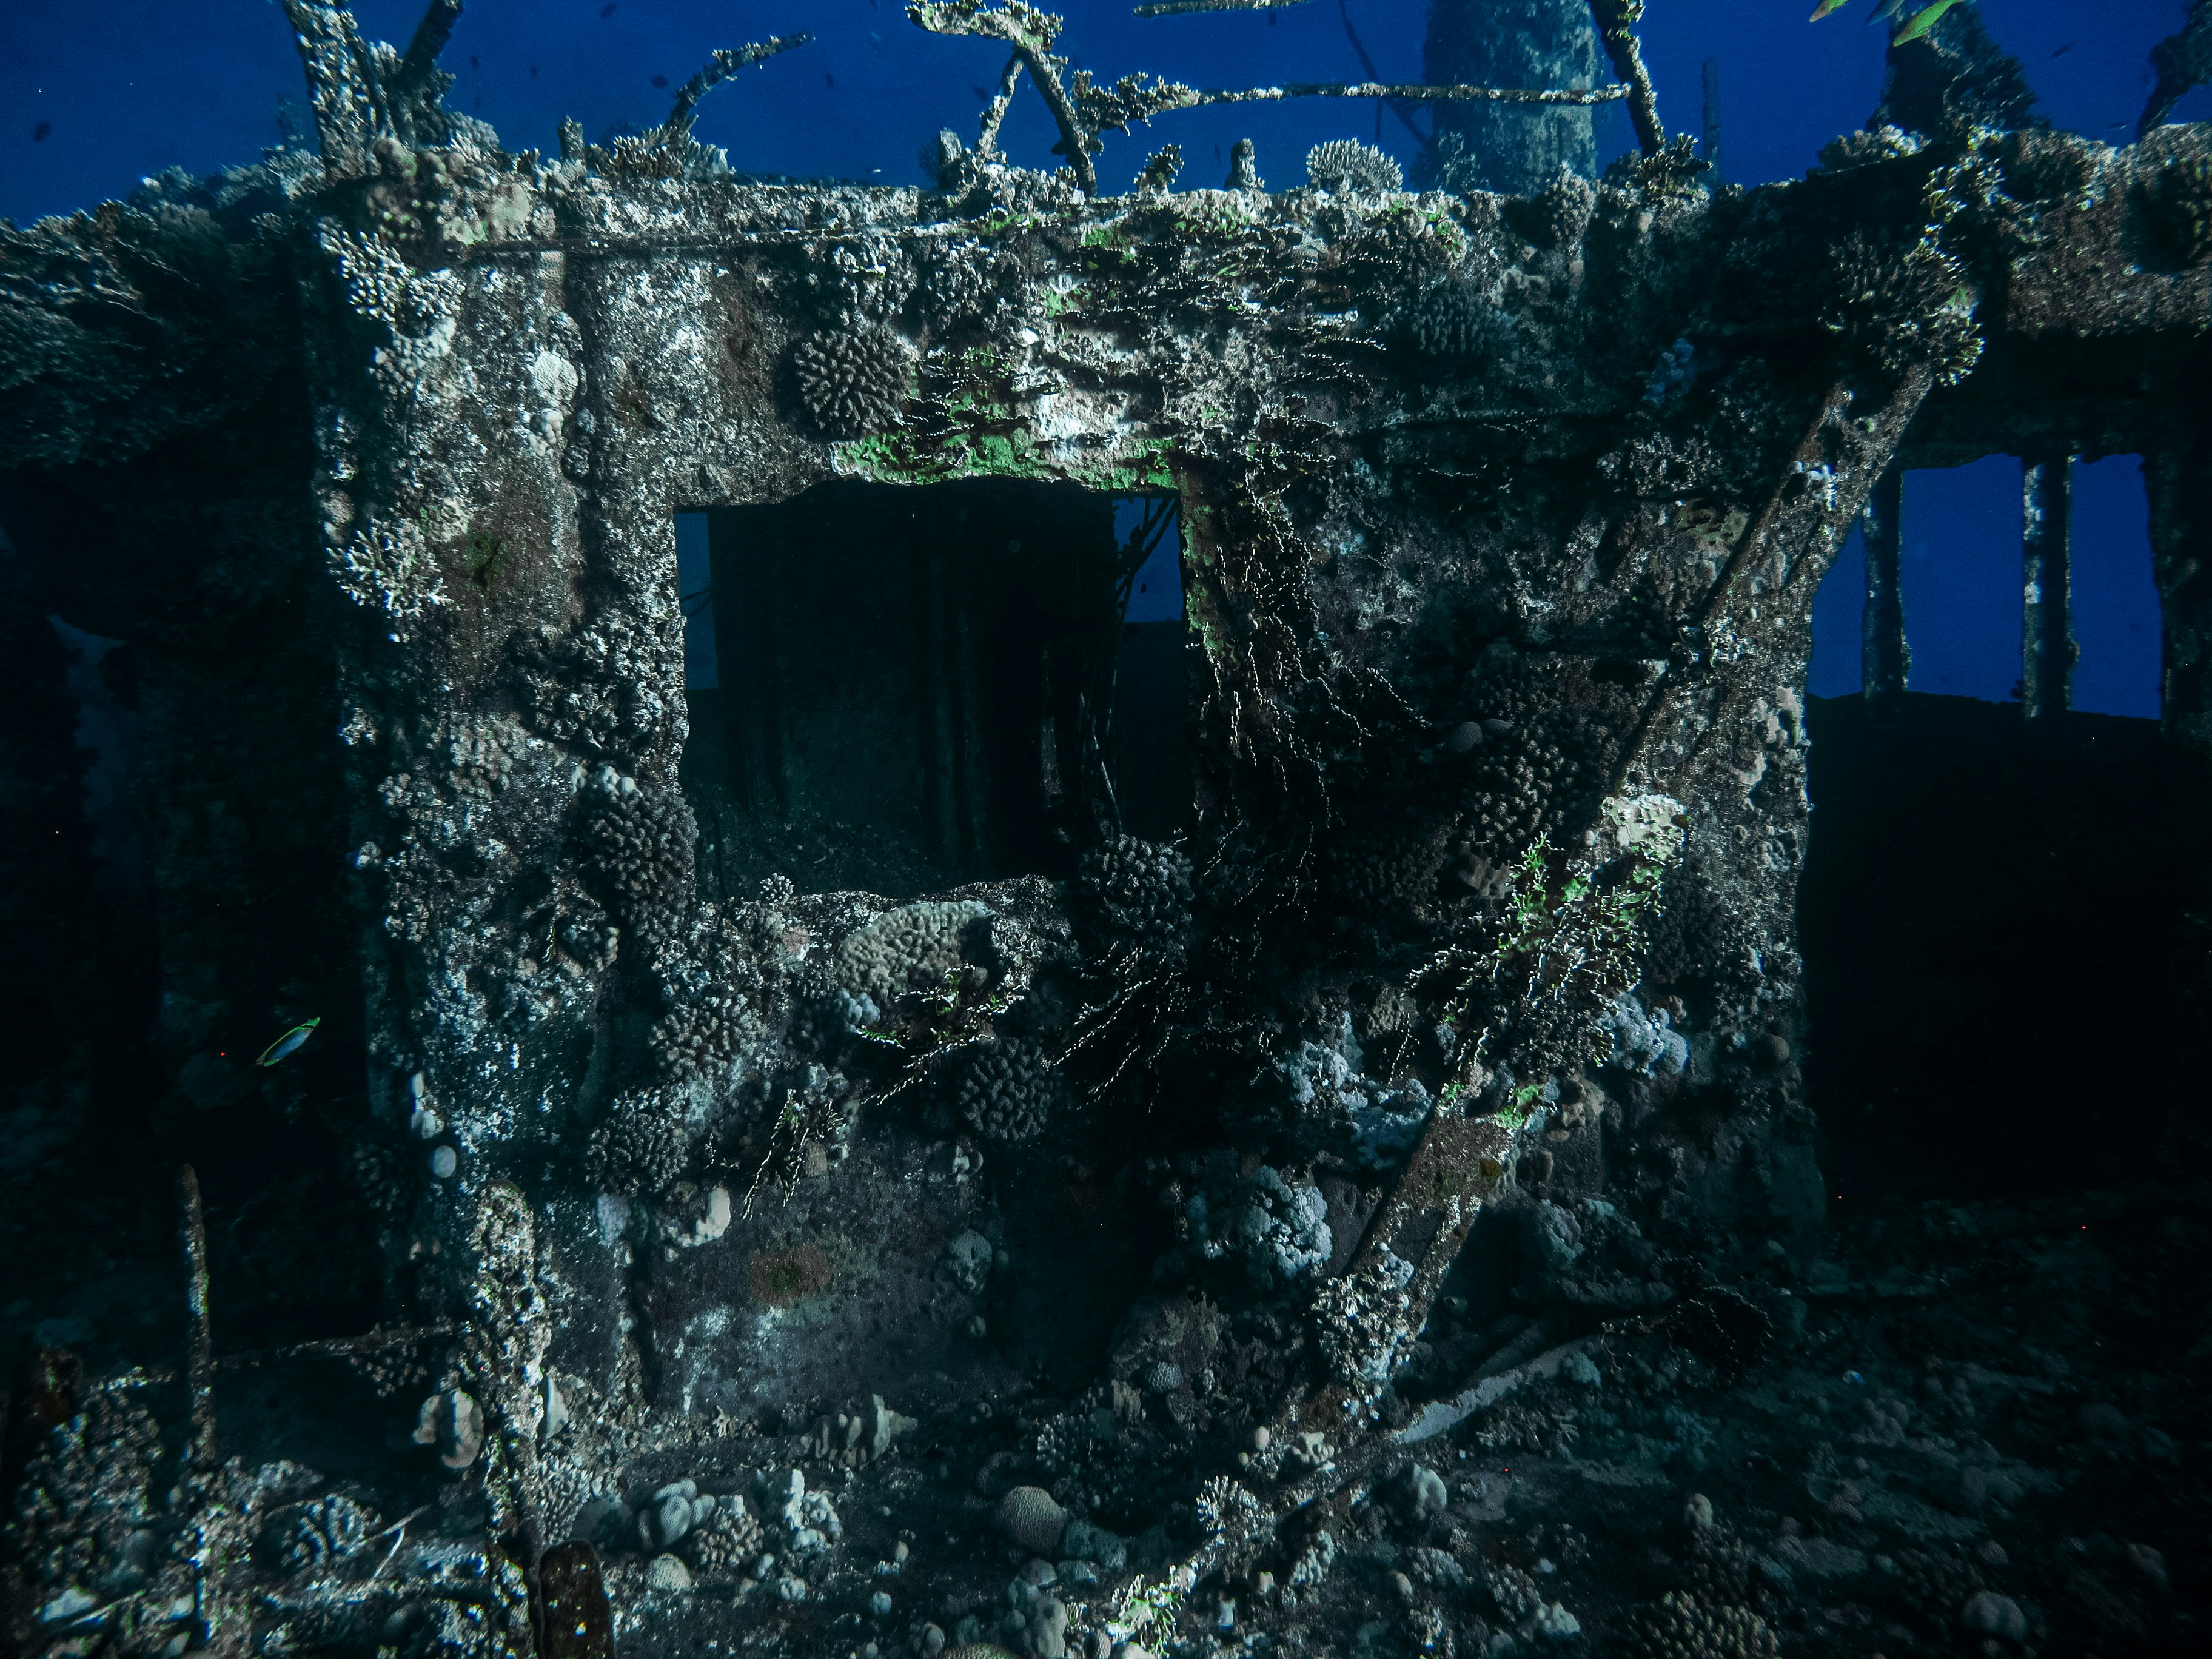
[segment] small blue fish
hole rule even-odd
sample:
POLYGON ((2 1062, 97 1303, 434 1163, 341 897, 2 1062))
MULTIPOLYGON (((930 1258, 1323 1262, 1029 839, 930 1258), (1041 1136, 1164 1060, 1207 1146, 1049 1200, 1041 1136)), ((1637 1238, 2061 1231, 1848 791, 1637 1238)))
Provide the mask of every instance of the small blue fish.
POLYGON ((274 1066, 301 1048, 319 1024, 319 1017, 314 1017, 288 1030, 264 1049, 255 1063, 261 1066, 274 1066))

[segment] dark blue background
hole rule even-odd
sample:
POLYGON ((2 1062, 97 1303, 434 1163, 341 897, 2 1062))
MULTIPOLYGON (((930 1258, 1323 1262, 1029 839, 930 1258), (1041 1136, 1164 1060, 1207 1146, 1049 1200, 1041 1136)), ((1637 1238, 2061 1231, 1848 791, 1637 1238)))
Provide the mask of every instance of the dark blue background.
MULTIPOLYGON (((919 182, 918 149, 941 125, 972 138, 981 90, 993 85, 1005 54, 987 42, 934 38, 913 28, 896 0, 618 0, 607 17, 604 0, 470 0, 442 62, 459 76, 451 101, 495 125, 508 148, 553 149, 557 120, 573 114, 590 134, 658 123, 677 86, 717 47, 806 28, 819 38, 711 94, 696 128, 741 170, 919 182)), ((21 222, 126 193, 143 176, 174 163, 202 173, 252 157, 274 138, 277 94, 301 95, 303 76, 282 9, 271 0, 8 0, 0 15, 0 214, 21 222)), ((1810 167, 1825 140, 1862 122, 1878 99, 1884 43, 1865 0, 1814 27, 1808 0, 1654 0, 1642 33, 1665 115, 1674 128, 1698 130, 1700 62, 1715 57, 1722 68, 1726 177, 1747 183, 1793 177, 1810 167)), ((1913 474, 1907 486, 1905 591, 1919 690, 2003 698, 2018 676, 2017 466, 1996 459, 1951 474, 1913 474)), ((1283 11, 1139 20, 1127 0, 1066 0, 1064 50, 1103 76, 1142 68, 1207 87, 1363 77, 1344 27, 1346 13, 1385 77, 1419 80, 1425 0, 1316 0, 1283 11)), ((2147 50, 2183 21, 2180 0, 1982 0, 1983 20, 2024 65, 2053 123, 2115 143, 2129 139, 2150 82, 2147 50)), ((2130 714, 2155 713, 2156 647, 2140 482, 2130 462, 2083 470, 2076 520, 2077 606, 2083 653, 2076 706, 2130 714)), ((1409 161, 1412 140, 1373 104, 1310 100, 1172 115, 1135 139, 1109 138, 1101 184, 1122 188, 1151 149, 1173 140, 1189 160, 1185 185, 1216 183, 1236 138, 1254 137, 1262 174, 1278 186, 1300 180, 1305 149, 1328 137, 1364 136, 1409 161)), ((1815 690, 1856 689, 1856 563, 1848 555, 1820 598, 1815 690)), ((1046 165, 1053 132, 1037 99, 1024 94, 1008 123, 1007 145, 1018 159, 1046 165)), ((374 0, 354 8, 366 34, 404 45, 423 9, 417 0, 374 0)), ((2212 94, 2200 88, 2174 112, 2180 120, 2212 118, 2212 94)), ((1629 143, 1618 107, 1603 117, 1609 152, 1629 143)))

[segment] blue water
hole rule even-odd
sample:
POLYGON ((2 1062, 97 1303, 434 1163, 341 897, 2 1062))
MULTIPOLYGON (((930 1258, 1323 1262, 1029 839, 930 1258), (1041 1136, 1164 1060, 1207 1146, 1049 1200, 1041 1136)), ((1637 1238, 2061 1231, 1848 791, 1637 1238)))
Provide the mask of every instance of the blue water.
MULTIPOLYGON (((929 35, 908 24, 898 0, 470 0, 441 61, 458 77, 450 104, 493 124, 509 149, 555 149, 557 121, 574 115, 591 137, 658 124, 678 86, 718 47, 805 29, 818 38, 712 93, 695 130, 744 171, 913 184, 924 181, 917 151, 941 125, 972 139, 978 108, 1005 58, 994 45, 929 35)), ((173 164, 202 173, 252 158, 276 138, 276 99, 301 97, 303 79, 289 30, 275 0, 8 0, 0 9, 0 216, 21 222, 126 194, 142 177, 173 164)), ((1811 26, 1808 0, 1659 0, 1641 31, 1665 118, 1679 131, 1700 128, 1700 66, 1710 57, 1720 65, 1725 178, 1747 185, 1802 174, 1829 137, 1860 125, 1878 100, 1885 47, 1869 0, 1811 26)), ((1279 10, 1139 20, 1127 0, 1064 0, 1062 50, 1103 78, 1140 69, 1207 87, 1364 78, 1352 33, 1384 78, 1419 81, 1426 0, 1319 0, 1279 10)), ((1916 474, 1907 488, 1905 582, 1917 690, 2003 699, 2018 677, 2018 483, 2014 463, 1995 459, 1952 474, 1916 474)), ((2053 124, 2117 144, 2130 137, 2151 80, 2147 50, 2183 21, 2184 0, 1980 0, 1984 22, 2023 65, 2053 124)), ((2124 459, 2078 470, 2075 608, 2082 651, 2075 706, 2112 713, 2155 713, 2158 649, 2139 475, 2124 459)), ((1171 140, 1187 157, 1184 185, 1217 183, 1237 138, 1253 137, 1262 176, 1279 186, 1301 180, 1304 151, 1324 138, 1359 136, 1411 162, 1417 146, 1398 120, 1371 102, 1312 100, 1173 114, 1133 137, 1112 136, 1098 166, 1102 190, 1124 189, 1149 151, 1171 140)), ((1815 690, 1856 690, 1858 564, 1847 549, 1817 607, 1815 690)), ((1015 160, 1047 167, 1054 135, 1039 100, 1026 92, 1014 101, 1003 140, 1015 160)), ((354 9, 365 34, 404 46, 422 11, 419 0, 368 0, 354 9)), ((1172 615, 1181 599, 1147 572, 1131 613, 1172 615)), ((1617 105, 1601 112, 1607 155, 1631 143, 1617 105)), ((2212 119, 2212 89, 2185 98, 2173 119, 2212 119)))
MULTIPOLYGON (((572 114, 594 138, 610 126, 657 124, 678 86, 718 47, 805 28, 818 39, 712 94, 696 129, 741 169, 919 183, 918 147, 942 125, 972 137, 981 88, 993 85, 1005 53, 986 42, 930 37, 908 24, 899 0, 470 0, 442 61, 459 77, 452 104, 494 124, 510 149, 554 149, 557 121, 572 114)), ((253 157, 273 139, 276 96, 301 96, 302 76, 282 9, 270 0, 9 0, 0 10, 0 214, 21 222, 125 194, 142 177, 173 163, 202 173, 253 157)), ((1674 128, 1698 129, 1700 64, 1716 58, 1722 70, 1727 174, 1747 184, 1800 174, 1829 137, 1861 124, 1877 100, 1883 59, 1882 31, 1864 26, 1871 0, 1810 26, 1808 0, 1660 0, 1641 32, 1667 119, 1674 128)), ((1143 69, 1207 87, 1364 77, 1346 35, 1347 17, 1384 76, 1419 81, 1425 0, 1320 0, 1280 10, 1139 20, 1128 0, 1062 0, 1064 49, 1103 76, 1143 69)), ((2019 57, 2055 124, 2115 143, 2129 137, 2148 88, 2147 49, 2182 21, 2182 0, 1982 0, 1983 17, 1999 42, 2019 57)), ((1191 164, 1183 183, 1212 183, 1237 137, 1253 137, 1264 177, 1296 183, 1306 149, 1328 137, 1376 137, 1376 106, 1308 99, 1283 106, 1182 112, 1131 138, 1112 137, 1100 165, 1102 188, 1125 186, 1150 149, 1176 141, 1191 164)), ((423 9, 417 0, 369 0, 353 8, 365 33, 404 46, 423 9)), ((1053 135, 1038 100, 1017 100, 1006 136, 1015 157, 1045 166, 1053 135)), ((1415 146, 1393 117, 1379 122, 1382 145, 1409 161, 1415 146)), ((2212 94, 2200 88, 2175 112, 2177 120, 2212 118, 2212 94)), ((1613 149, 1629 142, 1618 106, 1606 116, 1613 149)))
MULTIPOLYGON (((1911 653, 1910 690, 2003 702, 2014 696, 2021 672, 2021 465, 2016 459, 1996 455, 1960 468, 1909 471, 1905 482, 1900 574, 1906 635, 1911 653)), ((2071 707, 2091 713, 2154 718, 2159 712, 2160 623, 2148 546, 2148 511, 2138 457, 2123 456, 2075 465, 2071 595, 2078 660, 2071 707)), ((1855 529, 1816 595, 1809 690, 1821 697, 1856 694, 1861 688, 1861 608, 1864 581, 1863 545, 1855 529)))

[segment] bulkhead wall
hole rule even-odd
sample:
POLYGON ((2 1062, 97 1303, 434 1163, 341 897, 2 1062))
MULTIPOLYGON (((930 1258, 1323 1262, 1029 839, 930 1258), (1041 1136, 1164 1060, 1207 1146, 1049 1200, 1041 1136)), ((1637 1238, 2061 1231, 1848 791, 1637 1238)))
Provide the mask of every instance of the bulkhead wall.
MULTIPOLYGON (((626 177, 583 162, 483 156, 446 173, 488 201, 480 241, 434 253, 334 213, 321 219, 316 393, 329 560, 363 619, 347 654, 348 732, 363 774, 356 850, 375 920, 379 1090, 397 1118, 417 1076, 459 1143, 459 1190, 529 1172, 653 1190, 726 1166, 779 1099, 868 1095, 851 1075, 794 1085, 793 1041, 851 933, 887 913, 866 898, 701 908, 677 765, 686 730, 672 520, 678 510, 775 501, 837 476, 915 486, 975 476, 1068 481, 1104 492, 1174 489, 1182 502, 1196 803, 1194 928, 1224 942, 1203 970, 1230 1030, 1413 1030, 1401 988, 1540 836, 1581 848, 1607 797, 1655 793, 1683 803, 1689 839, 1647 1005, 1617 1011, 1626 1110, 1591 1118, 1548 1157, 1561 1182, 1690 1194, 1786 1229, 1818 1210, 1807 1124, 1789 1054, 1798 1016, 1790 908, 1803 836, 1802 687, 1810 591, 1933 374, 1869 356, 1873 337, 1753 304, 1709 346, 1691 344, 1724 296, 1772 292, 1759 267, 1869 215, 1918 209, 1925 176, 1716 201, 1657 166, 1535 198, 1224 190, 1088 203, 1036 176, 981 168, 963 204, 910 191, 626 177)), ((1009 963, 1043 961, 1083 919, 1066 913, 993 947, 1009 963)), ((1176 1090, 1150 1034, 1115 1086, 1176 1090)), ((1184 1006, 1157 1021, 1164 1043, 1206 1025, 1184 1006)), ((1407 1060, 1443 1087, 1446 1055, 1407 1060)))

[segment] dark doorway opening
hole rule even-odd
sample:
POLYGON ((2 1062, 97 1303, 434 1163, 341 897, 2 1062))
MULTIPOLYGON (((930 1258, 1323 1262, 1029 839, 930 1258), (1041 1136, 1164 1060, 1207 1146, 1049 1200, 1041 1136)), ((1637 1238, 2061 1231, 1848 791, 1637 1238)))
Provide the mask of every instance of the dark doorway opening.
POLYGON ((1813 827, 1798 906, 1809 1020, 1807 1085, 1825 1133, 1832 1191, 1842 1198, 2033 1194, 2113 1177, 2154 1142, 2166 1114, 2166 1032, 2179 1020, 2182 915, 2197 884, 2184 857, 2202 778, 2160 735, 2155 716, 2158 614, 2151 586, 2147 510, 2134 457, 2064 465, 2055 508, 2042 476, 2002 455, 1945 471, 1911 471, 1843 549, 1815 600, 1808 717, 1813 827), (2054 631, 2044 719, 2020 701, 2054 631), (2057 512, 2058 553, 2035 537, 2057 512))
POLYGON ((1831 1194, 1846 1200, 2045 1194, 2114 1182, 2155 1157, 2181 1069, 2173 1065, 2183 961, 2182 912, 2198 884, 2188 866, 2189 817, 2203 810, 2201 782, 2148 720, 2076 713, 2056 738, 2027 731, 2015 708, 1972 698, 1905 693, 1887 708, 1856 696, 1809 700, 1810 793, 1815 811, 1797 910, 1808 1001, 1807 1089, 1821 1125, 1831 1194))
POLYGON ((684 756, 684 785, 699 819, 702 894, 747 898, 769 875, 787 874, 805 891, 866 890, 899 898, 1018 873, 1064 877, 1084 847, 1118 827, 1143 834, 1189 797, 1181 744, 1179 586, 1171 675, 1158 644, 1131 660, 1123 614, 1168 539, 1174 503, 1164 497, 1120 534, 1115 498, 1071 484, 975 479, 914 488, 839 480, 779 504, 710 510, 705 516, 704 583, 694 580, 699 559, 683 560, 690 732, 684 756), (1124 733, 1145 732, 1142 755, 1131 757, 1124 733))

